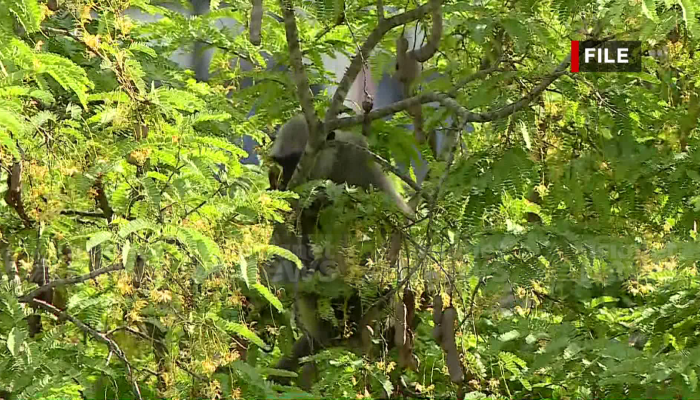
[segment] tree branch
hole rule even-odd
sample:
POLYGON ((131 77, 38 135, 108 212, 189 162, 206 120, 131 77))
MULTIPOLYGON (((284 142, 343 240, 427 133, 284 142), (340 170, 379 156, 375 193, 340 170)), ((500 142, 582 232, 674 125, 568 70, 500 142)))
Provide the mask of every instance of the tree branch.
POLYGON ((325 139, 325 136, 319 133, 319 121, 314 109, 309 82, 303 63, 302 55, 299 43, 299 35, 296 23, 292 0, 279 0, 283 13, 286 35, 289 50, 290 62, 299 100, 306 120, 309 132, 309 136, 305 150, 291 178, 288 186, 293 188, 304 181, 318 150, 325 139))
MULTIPOLYGON (((360 52, 355 55, 344 75, 337 87, 328 110, 325 117, 325 124, 326 132, 330 132, 328 122, 336 118, 344 102, 351 85, 354 81, 362 67, 363 60, 368 58, 371 52, 386 34, 394 28, 419 19, 431 11, 431 4, 425 4, 414 9, 381 21, 370 34, 360 49, 360 52)), ((432 1, 441 3, 441 0, 434 0, 432 1)))
POLYGON ((92 336, 96 340, 104 344, 109 348, 110 352, 115 354, 124 364, 126 368, 128 377, 131 384, 134 394, 138 400, 143 400, 138 384, 134 378, 131 365, 124 353, 120 348, 117 343, 110 339, 105 335, 89 326, 81 321, 62 311, 52 305, 37 299, 33 299, 31 303, 59 318, 59 320, 68 320, 81 330, 92 336))
POLYGON ((448 94, 451 96, 455 96, 460 89, 473 81, 482 79, 491 74, 498 71, 503 71, 499 66, 501 60, 497 60, 494 65, 488 68, 480 70, 466 77, 457 83, 454 87, 448 94))
POLYGON ((296 23, 292 0, 280 0, 281 6, 283 13, 285 27, 286 37, 289 49, 290 63, 292 67, 293 79, 297 89, 297 94, 305 117, 309 126, 310 136, 313 137, 315 132, 318 121, 314 110, 309 81, 303 63, 302 54, 299 42, 299 35, 296 23))
POLYGON ((249 30, 250 34, 250 43, 258 47, 261 43, 261 34, 263 11, 263 0, 252 0, 252 8, 250 16, 249 30))
POLYGON ((78 216, 88 217, 103 218, 105 217, 103 212, 82 211, 78 210, 61 210, 60 213, 61 215, 78 216))
POLYGON ((409 56, 420 62, 425 62, 433 56, 437 50, 442 36, 443 28, 442 13, 441 0, 429 0, 429 4, 431 8, 432 22, 431 34, 426 44, 421 48, 409 51, 409 56))
POLYGON ((55 280, 43 285, 24 295, 19 298, 19 301, 23 303, 29 303, 44 292, 53 288, 59 286, 81 283, 97 277, 104 274, 124 269, 124 266, 120 263, 116 263, 105 268, 97 269, 84 275, 55 280))
POLYGON ((438 102, 455 113, 465 122, 488 122, 504 118, 520 110, 541 94, 549 85, 566 72, 570 61, 570 55, 564 59, 550 75, 545 78, 526 95, 520 99, 496 110, 480 113, 471 112, 461 105, 453 98, 446 94, 432 92, 428 92, 396 102, 388 106, 373 111, 368 114, 350 117, 340 118, 326 122, 326 127, 330 130, 350 127, 363 123, 364 119, 375 120, 406 110, 413 105, 434 102, 438 102))

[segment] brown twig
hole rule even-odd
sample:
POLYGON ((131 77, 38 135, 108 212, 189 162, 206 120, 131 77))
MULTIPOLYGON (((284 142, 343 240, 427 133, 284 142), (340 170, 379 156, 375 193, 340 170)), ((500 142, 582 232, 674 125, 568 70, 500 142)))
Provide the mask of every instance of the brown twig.
MULTIPOLYGON (((325 125, 330 121, 336 118, 344 102, 350 87, 362 67, 362 60, 368 58, 371 52, 386 34, 394 28, 403 25, 421 18, 431 11, 432 7, 430 4, 425 4, 414 9, 381 21, 370 34, 365 41, 360 50, 352 60, 343 77, 339 83, 333 97, 325 118, 325 125)), ((327 132, 331 130, 328 126, 325 126, 327 132)))
POLYGON ((552 83, 559 77, 565 73, 570 61, 570 54, 557 67, 554 72, 545 78, 527 94, 518 100, 495 110, 479 113, 471 112, 459 104, 455 99, 444 93, 429 92, 396 102, 390 105, 373 111, 366 115, 360 115, 332 120, 326 123, 326 128, 331 130, 350 127, 363 123, 365 119, 376 120, 406 110, 413 105, 434 102, 438 102, 455 113, 465 122, 488 122, 504 118, 520 110, 536 98, 552 83))
POLYGON ((84 275, 55 280, 43 285, 20 297, 19 301, 23 303, 29 303, 44 292, 53 288, 59 286, 81 283, 97 277, 104 274, 124 269, 124 266, 120 263, 116 263, 104 268, 98 269, 84 275))
POLYGON ((91 336, 96 340, 104 344, 109 348, 110 352, 116 355, 124 364, 127 371, 127 375, 132 387, 134 394, 138 400, 142 400, 143 399, 137 382, 134 377, 131 365, 124 353, 118 345, 118 344, 104 334, 92 328, 83 322, 65 312, 60 310, 52 305, 37 299, 33 299, 31 303, 59 318, 59 320, 68 320, 81 330, 91 336))
POLYGON ((24 224, 26 228, 30 228, 33 226, 34 222, 27 213, 22 200, 22 161, 14 161, 7 178, 7 183, 8 189, 5 196, 5 200, 8 205, 14 209, 24 224))
POLYGON ((61 210, 60 213, 61 215, 76 216, 90 217, 97 218, 105 218, 104 213, 104 212, 81 211, 79 211, 81 210, 61 210))

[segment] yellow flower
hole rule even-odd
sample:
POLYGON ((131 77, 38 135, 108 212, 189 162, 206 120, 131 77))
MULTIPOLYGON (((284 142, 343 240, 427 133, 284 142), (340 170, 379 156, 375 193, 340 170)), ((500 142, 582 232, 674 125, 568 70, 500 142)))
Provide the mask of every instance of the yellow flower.
POLYGON ((239 359, 240 358, 240 354, 239 352, 234 350, 234 351, 229 352, 224 355, 224 360, 227 364, 235 361, 239 359))
POLYGON ((133 293, 133 286, 131 285, 131 281, 128 276, 124 275, 122 275, 119 279, 117 283, 117 288, 120 294, 123 295, 129 295, 133 293))
POLYGON ((212 361, 208 359, 203 361, 201 365, 203 370, 206 374, 212 374, 216 369, 217 365, 212 361))
POLYGON ((100 39, 99 35, 92 35, 88 33, 84 33, 83 40, 87 47, 93 50, 99 49, 100 39))
POLYGON ((90 20, 92 19, 91 14, 91 9, 90 5, 85 5, 81 11, 80 18, 83 20, 90 20))
POLYGON ((171 301, 172 299, 172 293, 168 290, 162 290, 164 291, 156 290, 152 290, 150 293, 150 298, 156 302, 159 303, 166 303, 171 301))

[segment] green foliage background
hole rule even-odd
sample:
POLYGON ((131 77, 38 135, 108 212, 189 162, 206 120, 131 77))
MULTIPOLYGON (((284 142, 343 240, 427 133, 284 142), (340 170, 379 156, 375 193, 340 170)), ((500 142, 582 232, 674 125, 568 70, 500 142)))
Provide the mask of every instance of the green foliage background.
MULTIPOLYGON (((570 42, 591 33, 644 42, 645 48, 667 47, 665 58, 645 57, 641 74, 565 74, 522 111, 490 123, 476 124, 474 132, 463 136, 446 180, 438 185, 447 163, 430 158, 431 174, 423 190, 440 195, 429 232, 424 221, 405 228, 413 243, 431 243, 425 269, 440 276, 440 291, 459 312, 458 344, 467 379, 462 386, 450 383, 440 347, 431 339, 429 310, 420 311, 415 350, 420 365, 416 371, 398 371, 395 350, 370 358, 342 349, 325 349, 312 357, 320 367, 318 379, 309 391, 269 383, 268 377, 290 373, 271 368, 292 342, 291 296, 269 284, 257 266, 274 255, 295 258, 268 243, 273 223, 283 221, 294 194, 267 190, 266 167, 243 166, 238 160, 246 154, 233 143, 245 134, 267 142, 265 132, 299 110, 291 77, 281 72, 244 72, 227 61, 241 55, 263 65, 262 49, 284 62, 289 59, 283 24, 265 16, 261 49, 249 44, 247 35, 214 27, 219 17, 247 20, 249 2, 211 2, 211 13, 190 18, 146 0, 60 1, 56 12, 37 0, 0 0, 0 239, 5 269, 0 286, 0 395, 14 399, 135 399, 131 381, 136 381, 144 398, 376 398, 419 394, 426 397, 591 399, 610 398, 699 398, 700 326, 698 220, 700 216, 700 152, 698 148, 700 6, 691 0, 668 0, 444 2, 445 33, 438 54, 424 65, 426 75, 437 70, 443 77, 420 85, 422 90, 449 92, 470 111, 490 111, 523 97, 568 54, 570 42), (76 325, 42 312, 44 332, 30 339, 26 318, 35 311, 20 299, 36 286, 26 279, 36 261, 45 260, 54 278, 88 274, 91 250, 100 248, 104 267, 123 264, 123 269, 56 290, 57 306, 120 346, 133 374, 116 354, 76 325), (178 69, 167 56, 202 39, 216 49, 209 82, 197 82, 192 71, 178 69), (465 85, 457 84, 478 70, 482 57, 501 49, 503 70, 465 85), (9 201, 11 169, 22 166, 21 211, 9 201), (141 25, 123 13, 129 6, 167 18, 141 25), (168 332, 158 344, 148 338, 144 322, 168 332), (504 286, 516 296, 510 307, 498 307, 504 286), (241 78, 253 75, 257 85, 237 91, 241 78), (169 350, 165 363, 155 361, 160 347, 169 350), (255 101, 259 101, 255 118, 245 118, 255 101), (62 253, 66 245, 72 249, 71 260, 62 253), (635 348, 639 336, 649 339, 635 348)), ((330 80, 321 67, 321 55, 339 50, 352 55, 377 22, 369 1, 333 1, 299 2, 298 25, 312 83, 330 80)), ((380 197, 329 187, 336 210, 324 217, 345 231, 375 239, 390 219, 380 197)), ((393 121, 373 123, 372 149, 384 157, 403 162, 411 157, 411 134, 400 126, 407 118, 399 113, 393 121)), ((362 291, 396 283, 396 271, 380 258, 364 269, 349 245, 351 272, 345 280, 362 291)), ((392 64, 397 28, 388 34, 368 61, 376 73, 392 64)), ((440 126, 448 112, 425 110, 429 127, 440 126)), ((419 293, 427 286, 423 270, 410 281, 419 293)), ((411 244, 406 253, 409 267, 422 252, 411 244)), ((280 15, 278 3, 266 1, 264 7, 280 15)), ((385 1, 385 7, 406 8, 404 2, 385 1)), ((316 109, 323 111, 329 99, 320 97, 316 109)))

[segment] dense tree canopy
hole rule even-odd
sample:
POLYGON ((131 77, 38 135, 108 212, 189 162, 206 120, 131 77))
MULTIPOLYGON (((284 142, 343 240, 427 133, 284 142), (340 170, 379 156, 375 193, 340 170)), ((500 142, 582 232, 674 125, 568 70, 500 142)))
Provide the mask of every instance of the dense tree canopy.
POLYGON ((188 16, 154 0, 0 0, 0 255, 0 399, 28 399, 469 398, 585 399, 699 398, 700 313, 698 221, 700 217, 700 46, 700 5, 693 0, 430 0, 424 3, 389 0, 207 1, 208 12, 188 16), (334 249, 347 263, 338 285, 314 281, 319 317, 350 336, 364 328, 371 334, 372 352, 346 344, 323 347, 300 361, 314 366, 312 379, 276 366, 305 328, 297 322, 294 289, 271 283, 263 267, 276 256, 303 266, 298 256, 269 242, 274 227, 291 221, 322 191, 331 205, 318 214, 326 235, 313 237, 314 252, 334 249), (371 150, 416 212, 409 219, 378 193, 306 178, 329 132, 340 128, 366 135, 371 150), (420 61, 423 73, 405 86, 404 100, 364 113, 342 113, 345 96, 363 67, 372 71, 365 81, 396 72, 398 37, 420 25, 425 32, 422 47, 398 54, 399 67, 420 61), (639 40, 647 53, 640 73, 569 73, 571 40, 605 40, 639 40), (270 190, 267 171, 275 166, 265 155, 276 127, 301 112, 310 127, 310 142, 287 190, 270 190), (347 286, 357 292, 363 311, 382 304, 371 325, 338 317, 330 298, 347 286), (205 79, 170 60, 174 52, 202 47, 216 49, 205 79), (338 81, 324 67, 323 56, 344 53, 353 61, 338 81), (261 165, 242 164, 244 135, 260 142, 261 165), (408 165, 419 153, 429 168, 424 180, 408 165), (129 10, 166 17, 153 22, 135 19, 129 10), (337 90, 313 95, 310 86, 336 84, 337 90), (222 17, 242 22, 240 28, 220 27, 222 17), (387 336, 401 327, 403 347, 387 336), (267 68, 272 61, 289 69, 267 68), (443 145, 435 148, 436 130, 443 145))

